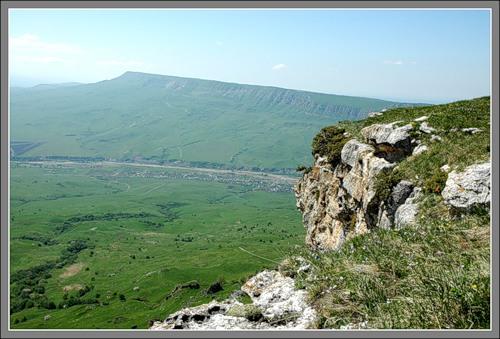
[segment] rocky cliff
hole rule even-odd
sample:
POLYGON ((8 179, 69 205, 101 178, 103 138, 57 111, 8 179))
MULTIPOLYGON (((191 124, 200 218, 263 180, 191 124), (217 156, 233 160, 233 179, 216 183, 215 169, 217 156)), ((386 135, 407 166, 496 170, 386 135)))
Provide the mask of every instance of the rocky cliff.
POLYGON ((238 292, 226 300, 181 310, 152 325, 151 330, 182 329, 301 329, 321 327, 342 328, 419 327, 430 328, 447 323, 449 327, 467 326, 482 327, 487 319, 489 269, 487 264, 489 225, 487 221, 491 195, 491 178, 489 156, 489 137, 486 133, 488 100, 482 98, 475 101, 411 110, 381 112, 353 126, 333 126, 323 129, 313 141, 314 163, 310 168, 302 167, 303 175, 295 187, 296 200, 307 232, 305 240, 308 250, 286 260, 275 270, 266 270, 249 279, 238 292), (374 234, 357 243, 345 244, 358 235, 374 234), (248 305, 238 301, 238 294, 247 294, 252 299, 248 305), (393 118, 405 113, 402 121, 393 118), (480 124, 481 128, 471 125, 471 121, 480 124), (470 281, 457 286, 457 281, 470 281))
MULTIPOLYGON (((422 116, 414 119, 412 123, 403 125, 398 121, 387 124, 374 124, 361 129, 362 142, 354 138, 344 143, 340 153, 340 161, 334 165, 326 156, 315 154, 315 163, 300 179, 295 188, 297 207, 302 213, 304 224, 307 230, 306 244, 315 250, 337 250, 348 238, 365 233, 374 228, 397 229, 414 223, 418 213, 418 200, 422 190, 411 181, 404 179, 389 184, 389 187, 381 187, 387 177, 394 174, 399 162, 408 157, 417 157, 428 149, 419 138, 424 134, 430 134, 430 141, 439 142, 441 138, 432 132, 437 131, 426 122, 428 116, 422 116)), ((457 209, 469 209, 477 205, 490 205, 490 162, 469 166, 462 174, 455 171, 449 174, 443 193, 445 203, 457 209)), ((347 139, 349 134, 343 133, 347 139)), ((441 171, 446 172, 446 166, 441 171)))

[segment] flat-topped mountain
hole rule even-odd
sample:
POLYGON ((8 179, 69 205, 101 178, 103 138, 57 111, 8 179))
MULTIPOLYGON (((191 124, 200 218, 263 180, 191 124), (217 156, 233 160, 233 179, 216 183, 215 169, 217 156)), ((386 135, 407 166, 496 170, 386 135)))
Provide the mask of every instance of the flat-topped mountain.
POLYGON ((30 88, 16 88, 11 91, 11 141, 37 144, 24 152, 15 152, 16 156, 101 157, 122 160, 182 161, 198 166, 215 167, 283 169, 310 162, 309 140, 322 126, 342 120, 354 120, 366 117, 369 112, 390 108, 412 105, 368 98, 334 95, 264 86, 248 85, 207 80, 131 72, 127 72, 117 78, 90 84, 75 84, 60 86, 43 85, 30 88))

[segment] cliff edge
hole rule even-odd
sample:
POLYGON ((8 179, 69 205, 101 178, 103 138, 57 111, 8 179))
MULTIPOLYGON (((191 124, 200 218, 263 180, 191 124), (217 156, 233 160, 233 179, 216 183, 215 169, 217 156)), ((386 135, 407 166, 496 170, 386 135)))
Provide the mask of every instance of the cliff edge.
POLYGON ((400 108, 372 113, 366 120, 342 123, 323 128, 313 140, 314 164, 310 167, 300 166, 303 175, 295 187, 296 200, 307 232, 304 247, 297 249, 274 270, 266 270, 249 279, 239 291, 226 300, 183 309, 152 325, 151 330, 182 329, 291 329, 324 328, 352 329, 367 328, 489 328, 489 292, 489 251, 491 183, 489 97, 448 104, 413 108, 400 108), (245 304, 237 298, 244 293, 251 300, 245 304))

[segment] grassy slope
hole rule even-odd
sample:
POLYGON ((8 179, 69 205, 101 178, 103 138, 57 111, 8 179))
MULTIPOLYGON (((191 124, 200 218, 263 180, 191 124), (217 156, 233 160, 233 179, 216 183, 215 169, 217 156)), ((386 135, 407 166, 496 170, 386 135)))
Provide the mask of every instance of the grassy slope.
POLYGON ((420 116, 427 115, 429 125, 436 128, 443 141, 431 143, 426 135, 424 141, 430 148, 423 154, 405 159, 399 166, 398 178, 408 178, 425 189, 417 225, 400 230, 374 230, 370 233, 348 241, 339 252, 323 254, 313 254, 304 249, 303 254, 313 265, 316 276, 307 282, 304 275, 298 279, 298 286, 308 286, 310 297, 321 316, 318 326, 326 328, 338 328, 343 325, 367 321, 370 328, 489 328, 490 314, 490 224, 489 213, 480 210, 463 216, 454 215, 445 207, 439 194, 446 179, 438 171, 442 165, 449 164, 452 168, 462 169, 466 166, 488 160, 490 156, 490 120, 489 97, 429 107, 390 110, 380 117, 370 118, 363 121, 340 123, 355 136, 359 136, 360 128, 376 123, 386 123, 400 120, 407 123, 420 116), (461 132, 448 132, 451 128, 479 127, 484 131, 474 135, 461 132))
POLYGON ((310 161, 310 152, 307 146, 308 141, 321 126, 345 119, 357 119, 365 116, 368 112, 401 104, 376 99, 322 94, 271 87, 256 86, 128 72, 117 78, 96 83, 52 88, 45 86, 28 89, 13 89, 11 97, 11 131, 13 141, 45 142, 23 155, 98 156, 111 157, 117 159, 149 158, 156 160, 168 160, 199 161, 224 164, 236 167, 295 168, 297 164, 310 161))
MULTIPOLYGON (((207 302, 213 297, 203 294, 208 286, 223 275, 225 281, 224 290, 215 296, 221 298, 238 289, 243 279, 271 264, 239 250, 239 246, 258 255, 279 261, 290 246, 302 243, 304 231, 291 194, 253 191, 238 185, 178 179, 113 176, 117 172, 128 172, 123 168, 28 168, 14 167, 11 172, 11 274, 58 258, 71 240, 81 239, 87 241, 89 247, 78 254, 76 263, 83 265, 81 271, 70 277, 60 276, 68 269, 68 265, 50 271, 51 276, 37 284, 45 287, 45 296, 57 305, 63 301, 63 287, 75 284, 95 286, 83 299, 97 298, 101 304, 78 305, 63 309, 28 308, 10 315, 13 328, 126 328, 147 328, 149 319, 160 319, 184 306, 207 302), (90 214, 98 216, 118 212, 136 213, 145 212, 150 216, 78 222, 60 234, 56 228, 72 217, 90 214), (178 285, 196 279, 202 287, 197 290, 184 290, 167 301, 164 297, 178 285), (158 204, 178 204, 171 208, 175 220, 167 221, 158 204), (46 245, 38 241, 21 238, 36 235, 55 240, 56 244, 46 245), (189 243, 175 239, 193 237, 189 243), (125 294, 126 301, 119 301, 119 294, 125 294), (49 320, 43 320, 46 315, 52 316, 49 320)), ((140 172, 162 174, 165 170, 131 168, 128 173, 140 172)), ((77 290, 68 294, 76 296, 77 290)))

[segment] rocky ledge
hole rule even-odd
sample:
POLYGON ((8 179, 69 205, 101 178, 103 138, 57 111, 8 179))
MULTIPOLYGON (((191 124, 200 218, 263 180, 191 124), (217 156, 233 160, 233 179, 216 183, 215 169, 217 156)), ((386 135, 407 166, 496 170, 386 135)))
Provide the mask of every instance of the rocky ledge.
MULTIPOLYGON (((426 122, 427 116, 414 119, 414 124, 399 126, 399 122, 388 124, 375 124, 361 129, 362 142, 356 139, 344 140, 339 149, 334 147, 336 162, 316 154, 314 166, 306 171, 294 188, 298 208, 302 213, 304 226, 307 230, 306 243, 313 250, 325 251, 338 249, 348 238, 368 232, 373 228, 398 229, 415 223, 419 212, 419 200, 422 196, 422 190, 406 179, 391 183, 381 191, 378 181, 383 174, 390 174, 397 167, 399 162, 407 157, 416 157, 429 149, 416 136, 422 133, 431 134, 430 142, 441 142, 441 138, 433 133, 437 130, 426 122)), ((308 302, 306 289, 297 289, 292 274, 283 275, 280 271, 266 270, 249 279, 236 294, 223 301, 215 301, 195 307, 185 308, 152 325, 150 330, 197 329, 231 330, 240 329, 301 329, 314 328, 317 321, 317 313, 308 302), (247 294, 251 300, 250 305, 238 301, 238 294, 247 294)), ((441 168, 448 176, 442 195, 444 201, 451 209, 465 211, 478 206, 490 208, 490 162, 470 166, 460 173, 446 165, 441 168)), ((310 268, 303 262, 295 273, 307 272, 310 268)), ((366 324, 356 324, 345 328, 366 328, 366 324)), ((475 129, 469 133, 480 133, 475 129)))
MULTIPOLYGON (((377 182, 381 175, 390 173, 397 167, 398 162, 410 156, 416 156, 427 151, 427 146, 413 137, 421 133, 431 133, 437 131, 426 122, 427 117, 416 118, 414 124, 399 126, 400 122, 388 124, 375 124, 361 129, 362 141, 355 139, 348 140, 342 147, 339 161, 335 164, 316 153, 314 166, 305 173, 294 189, 298 208, 302 213, 304 225, 307 229, 306 242, 313 250, 325 251, 338 249, 345 241, 351 237, 365 233, 376 227, 397 229, 415 223, 418 213, 418 202, 421 195, 421 189, 408 180, 402 180, 390 188, 390 192, 381 195, 377 182)), ((444 202, 454 208, 467 209, 478 204, 488 206, 490 201, 490 164, 486 163, 469 167, 462 174, 455 171, 450 173, 443 194, 444 202)), ((432 141, 440 142, 437 135, 432 141)))
POLYGON ((240 293, 236 293, 231 297, 221 302, 215 301, 195 307, 183 309, 173 314, 169 315, 165 321, 153 323, 150 330, 192 329, 190 330, 203 329, 225 330, 230 329, 306 329, 314 326, 316 318, 316 312, 306 302, 306 290, 296 289, 294 279, 287 277, 275 270, 265 270, 248 280, 241 288, 240 293), (237 296, 241 293, 247 294, 252 300, 252 304, 244 304, 238 301, 237 296))

